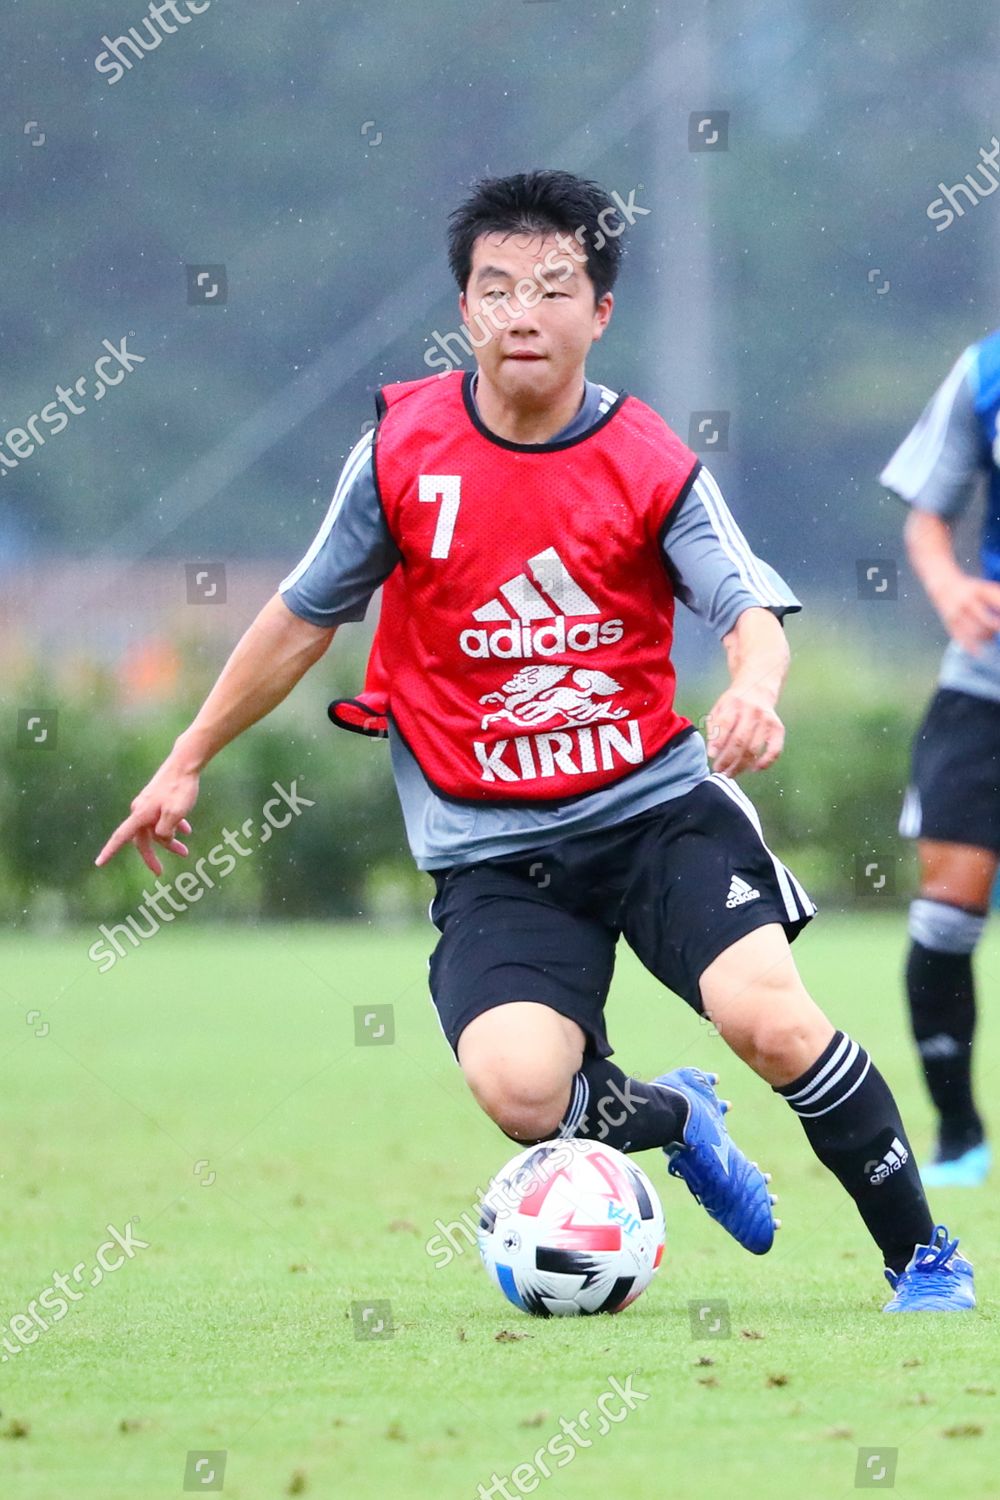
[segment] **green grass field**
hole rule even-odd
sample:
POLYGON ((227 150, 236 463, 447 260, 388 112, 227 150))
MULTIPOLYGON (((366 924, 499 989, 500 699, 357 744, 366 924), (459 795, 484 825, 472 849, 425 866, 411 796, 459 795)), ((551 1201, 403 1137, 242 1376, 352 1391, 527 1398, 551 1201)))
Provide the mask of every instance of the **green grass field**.
MULTIPOLYGON (((996 1497, 1000 1491, 1000 1330, 996 1317, 1000 1227, 996 1188, 937 1195, 935 1206, 976 1262, 981 1309, 955 1318, 886 1319, 879 1257, 837 1184, 815 1164, 792 1114, 623 950, 609 1008, 618 1061, 643 1077, 691 1061, 720 1070, 737 1140, 773 1172, 784 1224, 770 1256, 752 1259, 703 1214, 654 1153, 638 1158, 662 1190, 669 1234, 664 1266, 649 1292, 620 1317, 542 1322, 521 1316, 494 1292, 471 1249, 440 1270, 425 1247, 436 1226, 472 1210, 475 1192, 515 1149, 472 1104, 425 995, 429 930, 376 932, 367 928, 197 929, 178 921, 102 976, 86 954, 95 933, 0 941, 3 1330, 8 1340, 0 1373, 0 1493, 4 1500, 154 1500, 182 1495, 189 1452, 227 1452, 224 1493, 233 1500, 267 1500, 287 1494, 463 1500, 526 1462, 617 1377, 649 1399, 538 1485, 538 1493, 556 1497, 838 1497, 853 1494, 859 1447, 899 1451, 894 1490, 901 1496, 996 1497), (355 1046, 356 1005, 394 1006, 394 1044, 355 1046), (98 1246, 134 1219, 130 1233, 149 1244, 89 1286, 98 1246), (712 1298, 728 1302, 732 1336, 693 1339, 688 1304, 712 1298), (356 1340, 351 1303, 389 1302, 392 1337, 356 1340), (83 1262, 77 1298, 57 1321, 50 1295, 31 1323, 28 1303, 83 1262)), ((868 1045, 895 1087, 918 1152, 928 1145, 931 1124, 904 1029, 899 978, 904 919, 825 916, 796 947, 802 973, 834 1019, 868 1045)), ((995 1006, 1000 940, 991 930, 978 962, 985 1013, 978 1067, 982 1098, 991 1102, 1000 1072, 1000 1019, 995 1006)))

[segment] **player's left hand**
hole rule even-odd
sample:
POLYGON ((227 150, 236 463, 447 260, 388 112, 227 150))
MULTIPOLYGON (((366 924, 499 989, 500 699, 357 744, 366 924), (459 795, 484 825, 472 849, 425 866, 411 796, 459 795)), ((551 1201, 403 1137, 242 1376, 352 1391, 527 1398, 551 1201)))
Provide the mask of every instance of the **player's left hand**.
POLYGON ((715 772, 735 777, 747 770, 764 770, 776 761, 784 746, 785 729, 766 691, 749 687, 730 687, 719 698, 707 716, 705 723, 708 755, 715 772))

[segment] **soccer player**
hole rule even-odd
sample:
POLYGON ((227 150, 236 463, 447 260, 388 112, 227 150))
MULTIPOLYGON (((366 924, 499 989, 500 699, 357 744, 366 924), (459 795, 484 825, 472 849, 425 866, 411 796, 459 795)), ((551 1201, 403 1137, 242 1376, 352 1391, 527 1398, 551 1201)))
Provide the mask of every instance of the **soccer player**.
POLYGON ((753 1254, 769 1250, 776 1227, 766 1177, 730 1139, 711 1075, 681 1067, 647 1084, 612 1063, 603 1012, 620 935, 665 985, 711 1019, 727 1043, 795 1112, 817 1157, 845 1187, 882 1254, 894 1311, 974 1307, 973 1270, 931 1215, 893 1095, 864 1048, 833 1026, 802 986, 788 947, 816 910, 796 878, 767 848, 754 807, 733 778, 773 764, 785 738, 775 707, 789 661, 781 617, 801 606, 783 580, 751 551, 709 472, 647 404, 586 379, 585 359, 608 327, 629 204, 566 172, 540 171, 481 182, 450 218, 449 258, 478 367, 387 386, 377 399, 378 427, 354 446, 316 540, 239 643, 207 700, 98 857, 99 865, 130 841, 158 875, 157 844, 181 856, 202 769, 227 743, 273 708, 324 653, 340 624, 361 619, 380 584, 383 606, 365 694, 332 713, 362 731, 385 724, 411 851, 436 884, 430 987, 443 1030, 476 1100, 506 1134, 521 1145, 557 1136, 594 1138, 627 1152, 658 1147, 710 1215, 753 1254), (671 646, 677 598, 721 636, 732 681, 707 716, 712 772, 703 739, 675 707, 671 646))
POLYGON ((965 350, 883 472, 880 480, 909 505, 904 534, 909 559, 949 636, 936 691, 914 740, 911 778, 900 821, 900 833, 918 841, 920 893, 910 906, 906 980, 912 1028, 938 1123, 937 1149, 922 1173, 925 1184, 975 1186, 986 1180, 992 1158, 971 1086, 976 1007, 972 957, 983 930, 1000 854, 1000 462, 1000 331, 965 350), (985 479, 987 495, 980 550, 982 577, 968 575, 957 562, 951 529, 985 479))

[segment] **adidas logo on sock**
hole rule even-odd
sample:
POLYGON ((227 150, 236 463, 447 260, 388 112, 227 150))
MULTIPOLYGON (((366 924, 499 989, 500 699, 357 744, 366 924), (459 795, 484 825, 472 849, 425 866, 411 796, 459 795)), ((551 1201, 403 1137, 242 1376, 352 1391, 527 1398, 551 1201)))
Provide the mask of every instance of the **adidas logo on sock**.
MULTIPOLYGON (((878 1185, 885 1180, 893 1173, 901 1169, 909 1159, 909 1152, 905 1146, 898 1137, 894 1137, 893 1141, 881 1161, 874 1165, 874 1169, 871 1173, 869 1180, 873 1185, 878 1185)), ((866 1171, 870 1170, 873 1164, 869 1163, 866 1167, 866 1171)))
POLYGON ((747 882, 740 877, 734 874, 732 878, 725 907, 732 909, 760 897, 760 891, 754 888, 747 882))

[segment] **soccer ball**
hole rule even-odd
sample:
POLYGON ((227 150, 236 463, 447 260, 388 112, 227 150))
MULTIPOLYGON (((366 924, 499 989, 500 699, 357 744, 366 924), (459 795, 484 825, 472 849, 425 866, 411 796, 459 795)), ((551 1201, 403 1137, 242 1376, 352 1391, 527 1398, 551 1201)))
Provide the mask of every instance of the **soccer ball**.
POLYGON ((553 1140, 532 1147, 512 1159, 492 1181, 480 1205, 479 1250, 491 1279, 518 1309, 537 1316, 570 1316, 620 1312, 644 1291, 661 1262, 666 1237, 663 1210, 656 1191, 645 1174, 620 1152, 589 1140, 553 1140))

